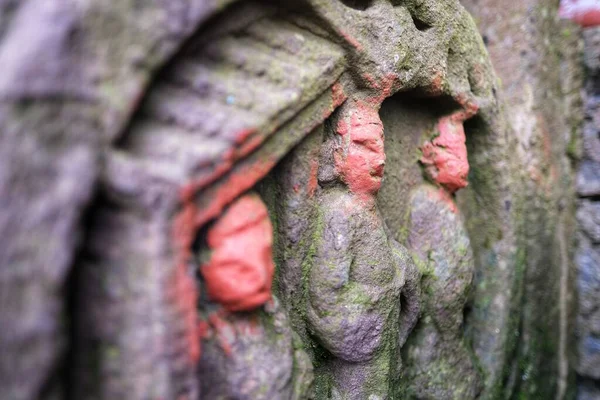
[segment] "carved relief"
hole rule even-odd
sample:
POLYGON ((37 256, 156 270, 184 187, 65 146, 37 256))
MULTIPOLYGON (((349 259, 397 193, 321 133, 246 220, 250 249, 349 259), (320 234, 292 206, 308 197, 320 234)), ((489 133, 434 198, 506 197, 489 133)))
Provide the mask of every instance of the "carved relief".
POLYGON ((256 308, 271 299, 271 286, 274 270, 272 255, 273 232, 266 207, 256 195, 245 195, 234 202, 210 229, 207 236, 207 241, 211 250, 210 261, 200 268, 210 300, 220 304, 228 311, 248 311, 256 308))
MULTIPOLYGON (((298 1, 283 9, 268 2, 244 2, 215 15, 178 53, 152 86, 122 139, 108 152, 101 190, 108 203, 106 220, 134 220, 134 227, 147 226, 157 254, 145 254, 138 273, 161 276, 150 295, 154 303, 141 305, 126 295, 122 301, 141 315, 145 307, 155 307, 155 330, 148 334, 171 360, 160 373, 144 369, 144 382, 158 381, 156 392, 141 389, 131 398, 164 397, 267 399, 391 399, 402 395, 418 362, 409 350, 405 366, 400 353, 419 317, 421 295, 420 274, 404 245, 410 244, 420 257, 433 244, 415 236, 400 238, 397 225, 390 230, 376 200, 385 175, 384 128, 378 112, 384 99, 403 91, 425 102, 452 99, 454 112, 439 121, 440 136, 423 146, 422 162, 435 180, 452 192, 465 183, 467 168, 462 122, 477 111, 476 102, 492 113, 490 73, 472 22, 458 3, 371 1, 359 2, 298 1), (464 43, 457 40, 459 33, 471 38, 464 43), (262 198, 246 192, 256 188, 262 198), (131 186, 130 176, 141 176, 131 186), (465 57, 469 50, 478 56, 465 57)), ((452 347, 469 377, 465 397, 479 391, 479 383, 463 347, 461 319, 473 266, 467 237, 450 200, 417 188, 416 197, 398 199, 399 204, 410 204, 413 222, 439 215, 437 226, 446 226, 456 234, 450 238, 434 236, 442 243, 432 273, 442 276, 441 265, 447 265, 448 286, 437 287, 433 275, 425 277, 424 289, 444 292, 443 300, 434 305, 426 294, 426 311, 440 327, 431 328, 441 338, 433 350, 445 361, 452 347), (454 251, 465 251, 464 259, 455 259, 454 251), (445 317, 436 307, 452 309, 445 317)), ((113 341, 111 332, 93 332, 97 318, 84 328, 89 336, 81 359, 99 357, 104 364, 108 356, 89 344, 113 341)), ((110 267, 101 272, 112 277, 130 266, 116 251, 110 267)), ((92 308, 118 304, 108 293, 99 293, 92 308)), ((87 285, 101 279, 86 265, 87 285)), ((91 235, 102 248, 101 238, 111 233, 98 230, 91 235)), ((114 380, 115 394, 126 392, 119 380, 114 380)), ((117 346, 127 347, 128 337, 122 337, 117 346)), ((418 185, 408 181, 403 184, 409 191, 418 185)), ((126 357, 118 365, 127 365, 126 357)))
POLYGON ((311 334, 331 354, 321 361, 317 396, 345 399, 387 398, 391 382, 397 378, 399 360, 397 351, 404 332, 409 332, 416 321, 418 313, 418 293, 411 293, 409 301, 417 305, 401 310, 400 296, 406 277, 413 277, 413 265, 405 250, 388 235, 376 205, 376 195, 381 184, 385 161, 383 146, 383 127, 376 108, 360 100, 350 100, 339 110, 335 132, 327 132, 323 148, 319 173, 319 183, 322 188, 317 195, 317 222, 314 236, 312 260, 307 268, 307 321, 311 334), (402 310, 403 322, 399 323, 402 310))
POLYGON ((410 200, 410 212, 407 245, 423 275, 422 285, 423 293, 423 314, 403 353, 406 358, 407 369, 405 373, 405 396, 423 399, 475 399, 482 389, 482 380, 475 360, 465 341, 464 332, 464 313, 475 270, 475 266, 470 242, 459 211, 452 195, 457 190, 467 185, 468 165, 464 130, 461 122, 469 115, 463 111, 440 118, 436 126, 435 137, 422 146, 423 157, 420 161, 424 164, 426 176, 438 186, 423 182, 413 190, 410 200))
POLYGON ((207 235, 209 261, 200 267, 207 296, 202 302, 200 309, 201 319, 199 332, 203 345, 203 352, 199 365, 199 379, 203 396, 214 399, 279 399, 306 398, 312 377, 312 368, 306 354, 295 342, 286 314, 276 298, 272 298, 271 289, 274 267, 272 256, 273 231, 265 206, 257 195, 247 194, 236 200, 210 228, 207 235))

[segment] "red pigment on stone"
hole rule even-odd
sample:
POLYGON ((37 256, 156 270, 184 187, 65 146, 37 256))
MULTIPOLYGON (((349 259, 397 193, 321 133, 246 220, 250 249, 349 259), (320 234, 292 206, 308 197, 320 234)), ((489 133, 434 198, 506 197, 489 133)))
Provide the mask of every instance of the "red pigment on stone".
POLYGON ((208 339, 211 335, 211 331, 209 323, 203 320, 201 320, 198 324, 198 335, 200 339, 204 340, 208 339))
POLYGON ((437 96, 442 94, 443 92, 444 73, 441 71, 436 71, 434 74, 433 78, 429 86, 426 90, 429 95, 437 96))
POLYGON ((383 134, 383 126, 376 108, 365 102, 357 102, 355 106, 349 109, 349 115, 341 116, 336 132, 341 135, 349 134, 349 138, 346 142, 347 148, 342 156, 336 156, 336 167, 351 191, 356 194, 363 196, 372 196, 380 189, 385 162, 383 134), (343 121, 349 118, 349 124, 343 121))
POLYGON ((236 324, 236 329, 238 334, 242 336, 256 336, 261 333, 258 322, 256 314, 251 314, 247 319, 239 320, 236 324))
POLYGON ((233 203, 229 208, 210 229, 207 236, 208 244, 212 251, 210 262, 201 267, 201 272, 206 282, 207 292, 211 300, 219 303, 226 309, 230 311, 245 311, 254 309, 271 299, 271 287, 274 270, 272 255, 273 232, 266 207, 257 195, 245 195, 233 203))
POLYGON ((191 363, 197 363, 201 355, 200 340, 198 333, 196 306, 198 294, 194 278, 187 274, 185 264, 179 264, 176 268, 175 273, 169 286, 175 299, 175 304, 180 314, 183 315, 185 327, 185 336, 188 343, 188 349, 191 363))
POLYGON ((250 136, 256 132, 256 129, 252 128, 247 128, 238 132, 235 136, 235 143, 237 144, 241 144, 250 136))
POLYGON ((190 202, 186 202, 179 213, 175 216, 172 231, 173 240, 176 247, 176 261, 177 265, 187 263, 191 254, 191 245, 194 239, 196 230, 195 221, 197 210, 194 204, 190 202))
POLYGON ((251 165, 233 172, 224 185, 220 186, 212 197, 212 201, 205 207, 199 210, 197 214, 195 223, 198 228, 211 219, 216 217, 228 203, 232 201, 241 193, 249 189, 259 180, 265 176, 275 165, 275 161, 269 160, 260 160, 251 165))
POLYGON ((391 73, 384 76, 379 83, 375 82, 376 87, 371 84, 374 89, 376 89, 376 95, 367 98, 366 101, 368 103, 373 107, 378 108, 385 99, 391 95, 394 85, 398 79, 397 75, 391 73))
POLYGON ((175 247, 175 271, 171 282, 170 287, 175 298, 175 303, 184 317, 191 361, 196 363, 200 356, 200 342, 197 333, 197 326, 196 303, 198 296, 198 290, 194 279, 186 273, 187 268, 187 264, 191 256, 191 246, 195 235, 196 229, 194 223, 196 209, 194 204, 187 202, 175 217, 172 229, 172 237, 175 247))
POLYGON ((247 156, 249 154, 255 150, 263 143, 264 139, 263 137, 259 136, 255 136, 249 140, 240 147, 236 153, 236 159, 240 159, 247 156))
POLYGON ((358 51, 361 52, 363 49, 362 45, 358 42, 358 40, 346 32, 340 30, 339 33, 345 41, 353 47, 358 51))
POLYGON ((460 112, 450 116, 442 117, 438 122, 437 127, 440 135, 431 141, 424 144, 421 148, 423 155, 420 161, 425 165, 426 171, 434 181, 446 188, 451 193, 455 193, 458 189, 468 186, 467 178, 469 170, 469 166, 467 157, 466 138, 464 131, 463 124, 465 116, 465 112, 460 112))
POLYGON ((454 119, 464 121, 472 117, 478 113, 479 107, 475 102, 473 98, 464 93, 459 93, 454 99, 461 105, 462 109, 461 111, 457 112, 452 116, 454 119))
POLYGON ((345 136, 348 132, 348 125, 344 119, 340 119, 337 124, 336 131, 338 135, 345 136))
POLYGON ((206 176, 199 177, 188 182, 181 187, 179 193, 181 202, 185 204, 185 203, 193 201, 195 194, 204 187, 213 182, 226 173, 233 165, 232 148, 226 152, 221 163, 216 166, 212 173, 206 176))
POLYGON ((589 27, 598 26, 600 23, 600 4, 594 0, 562 0, 559 9, 559 16, 573 21, 583 27, 589 27))
MULTIPOLYGON (((222 185, 218 188, 208 204, 197 211, 194 224, 196 229, 200 227, 213 218, 217 217, 224 207, 239 195, 250 188, 273 168, 277 160, 268 159, 255 161, 251 165, 234 170, 222 185)), ((238 149, 230 148, 225 152, 211 173, 203 176, 194 178, 180 188, 180 199, 183 204, 192 202, 197 193, 223 176, 234 167, 236 162, 258 148, 265 138, 258 134, 238 149)), ((325 107, 323 113, 323 119, 329 117, 334 110, 345 101, 347 97, 340 82, 336 82, 332 87, 332 107, 325 107)), ((251 129, 242 131, 238 136, 249 136, 258 131, 251 129)))
POLYGON ((436 191, 431 191, 427 194, 429 198, 436 201, 440 201, 446 204, 450 210, 452 212, 456 214, 458 211, 456 204, 453 199, 451 194, 442 188, 440 188, 436 191))
POLYGON ((343 87, 340 82, 336 82, 332 87, 332 106, 333 108, 337 108, 339 106, 345 101, 347 97, 344 91, 343 87))
POLYGON ((339 81, 332 85, 331 90, 331 106, 323 110, 322 117, 324 119, 328 118, 334 110, 338 107, 345 101, 347 97, 344 91, 342 84, 339 81))
POLYGON ((214 313, 209 316, 209 321, 214 330, 216 334, 219 345, 226 355, 229 356, 232 354, 232 346, 227 337, 226 331, 229 329, 232 337, 234 332, 233 330, 226 321, 221 318, 218 314, 214 313))
POLYGON ((371 74, 367 73, 363 73, 362 77, 368 82, 371 88, 376 89, 380 89, 381 86, 379 84, 371 74))
POLYGON ((252 152, 262 144, 264 137, 258 135, 247 140, 251 135, 257 133, 256 129, 245 129, 236 135, 236 144, 244 144, 237 148, 230 148, 224 152, 221 158, 221 162, 217 164, 211 173, 205 176, 194 179, 182 186, 180 190, 180 198, 182 203, 191 202, 196 193, 206 186, 215 181, 232 168, 237 160, 246 156, 252 152))

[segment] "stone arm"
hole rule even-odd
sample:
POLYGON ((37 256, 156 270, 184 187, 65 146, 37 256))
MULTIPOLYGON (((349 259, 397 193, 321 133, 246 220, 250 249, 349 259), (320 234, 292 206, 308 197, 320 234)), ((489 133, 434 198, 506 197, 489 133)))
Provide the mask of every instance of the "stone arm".
POLYGON ((354 259, 352 244, 354 233, 350 217, 339 210, 325 210, 322 214, 322 223, 317 229, 317 238, 314 243, 314 254, 307 281, 308 300, 307 305, 307 322, 310 330, 322 345, 335 356, 346 361, 357 362, 369 360, 380 345, 383 331, 384 317, 373 311, 372 301, 360 283, 350 281, 350 270, 354 259))
POLYGON ((420 288, 421 275, 406 248, 405 248, 390 236, 388 236, 390 245, 399 268, 404 271, 405 282, 401 292, 401 306, 399 322, 399 347, 402 347, 415 326, 420 316, 421 298, 421 286, 420 288))

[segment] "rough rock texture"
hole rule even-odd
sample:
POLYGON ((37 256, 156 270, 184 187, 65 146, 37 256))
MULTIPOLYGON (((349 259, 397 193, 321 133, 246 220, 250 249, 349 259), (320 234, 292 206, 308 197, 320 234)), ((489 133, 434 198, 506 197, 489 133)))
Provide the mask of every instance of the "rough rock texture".
POLYGON ((240 313, 219 315, 219 311, 210 305, 204 307, 200 314, 204 321, 202 327, 202 356, 199 364, 198 375, 203 398, 212 399, 238 399, 242 400, 265 399, 307 399, 312 383, 312 363, 293 334, 285 313, 278 300, 275 299, 262 310, 247 313, 240 313))
MULTIPOLYGON (((573 395, 567 389, 572 387, 574 360, 573 355, 574 279, 573 255, 574 243, 574 205, 573 158, 576 154, 581 116, 581 67, 579 63, 580 39, 578 28, 568 22, 558 20, 557 1, 535 0, 508 2, 488 0, 464 0, 463 4, 472 12, 486 43, 495 69, 504 87, 503 97, 508 121, 512 128, 510 161, 515 169, 510 179, 502 182, 501 186, 508 186, 515 196, 504 204, 507 210, 513 210, 512 245, 518 248, 512 261, 521 284, 514 291, 510 301, 500 302, 498 296, 488 298, 491 309, 500 304, 512 307, 509 313, 512 320, 508 346, 517 343, 516 357, 504 372, 506 387, 514 396, 528 398, 560 398, 573 395)), ((511 268, 499 261, 495 270, 485 275, 477 274, 474 296, 484 298, 490 285, 496 285, 495 279, 502 279, 511 268)), ((491 257, 489 243, 477 243, 485 223, 482 219, 480 224, 469 226, 476 257, 491 257)), ((483 175, 486 169, 481 168, 478 174, 483 175)))
POLYGON ((475 267, 469 239, 461 217, 453 200, 446 191, 427 184, 423 184, 415 188, 411 196, 410 221, 407 247, 413 254, 422 274, 423 302, 421 319, 403 350, 405 369, 403 379, 406 384, 405 398, 434 399, 476 399, 484 386, 472 352, 466 342, 463 330, 465 306, 473 278, 475 267))
POLYGON ((336 117, 336 132, 328 132, 323 148, 318 182, 322 188, 317 194, 317 222, 312 233, 313 241, 310 245, 312 254, 305 264, 307 278, 304 289, 307 293, 306 306, 306 321, 309 331, 326 352, 319 361, 316 396, 320 398, 387 398, 392 396, 393 384, 399 377, 399 349, 417 320, 420 300, 418 292, 408 292, 404 289, 418 284, 416 269, 405 249, 389 237, 382 218, 376 206, 376 194, 380 187, 385 157, 383 149, 383 127, 376 110, 361 103, 348 100, 336 117), (409 302, 401 306, 401 292, 409 302))
MULTIPOLYGON (((569 204, 557 201, 559 193, 568 193, 569 175, 564 156, 569 130, 558 121, 572 110, 571 85, 539 66, 560 66, 552 51, 529 72, 541 70, 539 82, 563 82, 564 102, 552 92, 545 113, 535 114, 532 99, 520 114, 514 88, 527 88, 521 81, 504 78, 521 125, 511 127, 506 118, 500 87, 472 18, 456 0, 317 0, 275 1, 193 0, 102 2, 97 0, 38 2, 0 1, 0 203, 0 233, 4 241, 0 254, 0 388, 8 399, 64 398, 90 399, 301 398, 397 398, 408 383, 425 390, 429 382, 406 382, 400 352, 418 316, 419 280, 404 247, 410 238, 411 191, 423 183, 422 149, 440 118, 460 112, 472 118, 464 124, 470 172, 468 188, 455 199, 470 237, 475 273, 473 296, 465 298, 469 272, 456 281, 458 294, 427 302, 427 311, 451 307, 453 315, 433 333, 453 336, 432 347, 432 353, 459 360, 458 369, 473 377, 464 392, 479 392, 476 374, 466 355, 471 344, 483 379, 482 398, 564 395, 568 372, 566 355, 569 204), (197 268, 203 263, 209 225, 234 201, 256 187, 267 205, 275 234, 273 291, 282 303, 243 314, 225 312, 210 302, 197 268), (559 338, 559 343, 537 341, 539 330, 559 338), (544 291, 538 290, 548 279, 552 284, 544 291), (461 309, 467 316, 459 328, 461 309), (460 348, 450 357, 448 346, 460 348)), ((448 248, 466 244, 466 232, 453 225, 456 240, 448 248)), ((532 35, 536 47, 556 25, 549 19, 542 34, 532 35)), ((545 101, 546 86, 539 84, 530 91, 545 101)), ((447 256, 452 269, 463 271, 462 260, 447 256)), ((502 74, 520 70, 519 63, 503 69, 502 74)), ((447 371, 440 367, 433 382, 439 382, 447 371)), ((448 217, 448 202, 436 210, 448 217)), ((463 392, 460 383, 447 391, 463 392)))
MULTIPOLYGON (((225 5, 226 1, 162 1, 139 4, 130 0, 116 4, 90 0, 45 2, 8 0, 0 3, 0 63, 4 66, 0 81, 0 153, 0 195, 3 211, 0 217, 0 233, 4 241, 0 254, 0 325, 4 326, 0 341, 0 383, 5 397, 12 399, 28 399, 62 394, 59 388, 62 360, 66 348, 72 348, 68 338, 69 320, 65 308, 71 291, 78 290, 66 285, 78 246, 82 243, 83 211, 90 205, 95 183, 101 168, 101 153, 124 129, 153 72, 165 62, 205 17, 225 5)), ((130 218, 120 235, 130 238, 131 256, 136 253, 134 241, 128 234, 146 227, 132 228, 130 218)), ((137 326, 142 330, 148 329, 147 324, 137 326)), ((155 253, 156 246, 148 246, 155 253)))
POLYGON ((600 116, 598 83, 600 79, 600 28, 591 28, 584 31, 584 59, 587 75, 586 81, 585 114, 581 144, 581 161, 577 177, 577 192, 579 196, 577 215, 578 229, 578 246, 575 257, 578 273, 579 306, 577 320, 577 335, 579 359, 576 368, 579 382, 577 399, 589 400, 600 399, 600 254, 600 204, 597 197, 600 193, 600 142, 599 138, 600 126, 600 116))
POLYGON ((312 383, 312 365, 296 336, 291 329, 287 315, 276 298, 272 298, 271 287, 274 269, 272 245, 273 241, 273 230, 265 205, 257 194, 245 194, 231 204, 209 229, 206 238, 209 248, 200 252, 200 259, 209 258, 200 267, 204 297, 200 301, 200 318, 198 333, 202 342, 202 357, 199 361, 198 377, 203 397, 218 399, 301 399, 309 396, 312 383))

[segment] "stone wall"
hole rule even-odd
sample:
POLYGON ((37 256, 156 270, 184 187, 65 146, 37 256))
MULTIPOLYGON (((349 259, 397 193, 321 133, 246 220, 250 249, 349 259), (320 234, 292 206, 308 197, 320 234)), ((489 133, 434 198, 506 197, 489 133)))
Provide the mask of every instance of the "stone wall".
POLYGON ((596 27, 584 30, 585 47, 584 60, 587 71, 585 90, 585 119, 583 133, 581 162, 577 177, 577 193, 579 197, 577 210, 578 232, 578 246, 575 259, 578 269, 579 310, 577 321, 577 334, 579 358, 577 369, 579 380, 578 399, 600 399, 600 315, 597 310, 600 303, 600 287, 598 279, 600 271, 600 259, 597 246, 599 239, 598 197, 600 193, 600 159, 599 134, 600 120, 598 120, 598 84, 600 77, 600 29, 596 27))
POLYGON ((556 2, 464 2, 476 17, 475 21, 457 0, 215 1, 122 2, 117 5, 94 0, 37 3, 33 0, 0 4, 0 121, 0 196, 4 209, 0 215, 0 326, 0 383, 8 399, 61 398, 94 399, 235 399, 568 398, 571 394, 571 265, 574 212, 570 144, 577 136, 579 83, 576 32, 556 21, 556 2))
POLYGON ((514 340, 517 344, 509 383, 514 385, 515 396, 527 398, 553 398, 557 396, 571 396, 566 387, 573 387, 573 367, 576 361, 573 350, 574 308, 575 297, 573 256, 574 240, 574 173, 581 119, 581 88, 583 76, 580 61, 581 48, 580 29, 571 23, 559 20, 558 2, 538 0, 511 2, 487 0, 462 2, 472 12, 486 43, 496 71, 502 83, 508 120, 514 131, 513 149, 516 155, 518 178, 510 183, 520 187, 520 201, 506 206, 518 208, 518 273, 522 282, 516 307, 520 310, 521 319, 514 327, 514 340))

